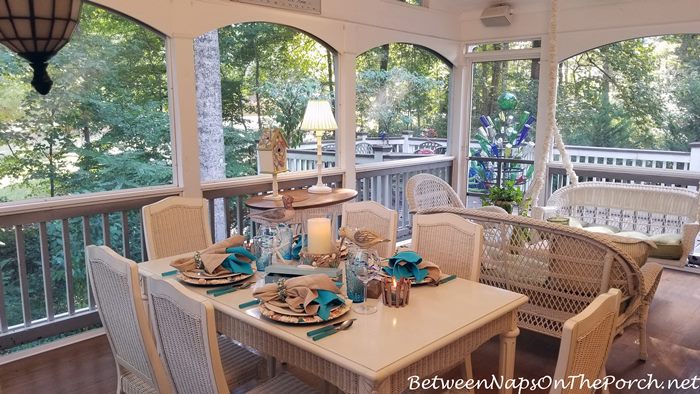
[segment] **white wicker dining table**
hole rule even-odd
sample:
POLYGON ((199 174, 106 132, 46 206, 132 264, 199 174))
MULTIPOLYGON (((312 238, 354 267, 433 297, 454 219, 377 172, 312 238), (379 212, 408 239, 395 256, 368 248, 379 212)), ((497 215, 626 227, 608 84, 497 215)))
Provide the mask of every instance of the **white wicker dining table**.
MULTIPOLYGON (((241 309, 239 305, 251 300, 253 288, 237 291, 216 297, 206 295, 206 287, 187 286, 192 292, 208 297, 215 308, 218 331, 269 356, 314 374, 337 387, 345 393, 400 393, 409 387, 409 377, 431 378, 438 373, 463 362, 465 356, 495 336, 500 336, 499 374, 505 379, 513 378, 516 338, 519 333, 516 318, 517 308, 527 302, 527 296, 505 290, 458 278, 438 286, 416 286, 412 288, 408 306, 401 308, 389 308, 378 302, 378 312, 370 315, 361 315, 351 311, 339 319, 357 318, 353 326, 349 329, 315 342, 305 334, 320 325, 297 325, 278 323, 261 316, 257 307, 241 309)), ((139 271, 142 276, 159 275, 173 269, 168 265, 175 257, 139 263, 139 271)), ((500 389, 500 393, 511 393, 505 386, 500 389)), ((259 286, 262 282, 262 275, 256 274, 259 286)))

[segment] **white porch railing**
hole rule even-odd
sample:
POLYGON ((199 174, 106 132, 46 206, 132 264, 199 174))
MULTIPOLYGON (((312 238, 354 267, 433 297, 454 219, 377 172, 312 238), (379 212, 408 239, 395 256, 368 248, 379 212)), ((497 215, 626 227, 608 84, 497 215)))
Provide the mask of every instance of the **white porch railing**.
POLYGON ((372 200, 398 212, 398 239, 409 239, 411 232, 411 218, 405 196, 405 185, 410 177, 419 173, 430 173, 437 176, 450 183, 454 158, 449 156, 437 155, 429 158, 409 159, 400 161, 400 165, 395 162, 388 162, 360 165, 356 167, 356 172, 358 196, 358 201, 372 200))
POLYGON ((144 190, 133 190, 40 200, 14 205, 6 205, 0 208, 0 231, 14 233, 14 243, 1 246, 14 257, 1 262, 0 279, 0 349, 98 324, 99 319, 89 285, 84 258, 85 246, 94 243, 110 246, 127 257, 138 260, 146 259, 141 216, 141 207, 167 197, 180 194, 180 187, 155 187, 144 190), (19 303, 7 304, 5 296, 12 293, 19 303), (4 288, 5 280, 15 285, 10 288, 4 288), (4 268, 10 264, 15 269, 4 268))
MULTIPOLYGON (((11 232, 15 242, 1 247, 10 249, 11 258, 0 262, 0 274, 5 277, 0 282, 0 348, 5 348, 37 339, 97 324, 99 320, 88 286, 83 253, 85 245, 93 243, 110 245, 120 253, 138 261, 146 259, 142 230, 141 207, 166 197, 182 193, 178 187, 159 187, 147 189, 112 192, 3 205, 0 209, 0 231, 11 232), (19 301, 18 305, 9 305, 6 298, 10 294, 19 301), (11 283, 12 288, 2 286, 11 283)), ((358 200, 375 200, 399 212, 399 236, 404 239, 410 235, 411 219, 405 199, 405 183, 414 174, 427 172, 451 182, 454 157, 442 155, 421 156, 384 151, 381 160, 357 165, 356 170, 358 200)), ((249 196, 268 191, 271 186, 271 178, 256 176, 202 184, 203 195, 212 203, 224 201, 226 228, 230 231, 253 234, 254 229, 250 228, 244 201, 249 196)), ((576 163, 575 167, 579 175, 586 180, 601 180, 621 182, 645 182, 695 188, 700 180, 700 172, 683 169, 663 169, 620 165, 576 163)), ((303 187, 316 183, 315 175, 311 172, 284 174, 279 181, 282 189, 303 187)), ((568 183, 562 164, 554 162, 548 166, 548 193, 568 183)), ((341 186, 344 171, 329 167, 325 172, 324 181, 341 186)))

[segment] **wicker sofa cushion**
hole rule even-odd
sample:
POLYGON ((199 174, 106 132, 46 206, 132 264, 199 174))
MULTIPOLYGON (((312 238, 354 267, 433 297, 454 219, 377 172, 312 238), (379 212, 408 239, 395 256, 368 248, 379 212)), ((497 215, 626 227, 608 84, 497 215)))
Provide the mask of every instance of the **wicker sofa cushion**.
POLYGON ((657 234, 648 238, 657 244, 657 248, 651 252, 650 256, 663 259, 675 260, 681 258, 683 254, 682 237, 680 234, 657 234))
POLYGON ((603 234, 607 234, 611 235, 616 233, 616 231, 608 226, 598 225, 593 225, 585 227, 582 229, 591 232, 603 234))

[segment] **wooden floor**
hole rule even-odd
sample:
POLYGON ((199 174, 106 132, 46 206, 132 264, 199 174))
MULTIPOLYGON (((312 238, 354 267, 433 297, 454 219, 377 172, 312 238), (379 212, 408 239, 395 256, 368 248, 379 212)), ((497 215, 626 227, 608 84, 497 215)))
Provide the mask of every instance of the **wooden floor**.
MULTIPOLYGON (((607 365, 608 373, 619 378, 633 379, 652 374, 658 379, 689 378, 700 375, 700 275, 666 270, 651 308, 648 331, 650 335, 649 359, 646 363, 638 361, 637 329, 631 328, 616 340, 607 365)), ((55 350, 43 355, 0 367, 0 394, 38 393, 113 393, 116 387, 115 367, 106 338, 102 336, 76 345, 55 350)), ((529 332, 523 331, 517 340, 516 376, 531 379, 553 374, 558 350, 558 340, 529 332)), ((489 377, 497 372, 498 346, 497 341, 491 341, 473 354, 474 370, 477 377, 489 377)), ((648 390, 644 393, 664 392, 689 393, 696 391, 672 391, 648 390)), ((638 392, 629 390, 620 391, 612 389, 612 392, 638 392)))

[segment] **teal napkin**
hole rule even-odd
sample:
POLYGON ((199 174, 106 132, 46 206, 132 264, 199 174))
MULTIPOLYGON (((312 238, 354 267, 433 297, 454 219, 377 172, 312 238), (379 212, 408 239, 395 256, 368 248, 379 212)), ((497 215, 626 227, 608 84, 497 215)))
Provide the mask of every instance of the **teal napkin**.
POLYGON ((245 248, 241 246, 226 248, 226 252, 231 254, 226 258, 222 264, 223 267, 235 273, 249 274, 253 274, 252 264, 257 258, 245 248), (246 258, 250 261, 243 260, 242 257, 246 258))
POLYGON ((338 294, 325 290, 317 290, 318 296, 313 302, 317 303, 319 307, 317 314, 320 317, 324 320, 328 320, 330 316, 331 311, 336 307, 340 305, 344 304, 344 300, 338 296, 338 294))
POLYGON ((428 270, 424 268, 422 269, 417 266, 422 262, 422 257, 413 251, 402 251, 389 258, 389 267, 383 267, 383 269, 386 273, 398 279, 405 278, 415 278, 415 282, 422 282, 428 274, 428 270))
POLYGON ((289 256, 284 256, 285 259, 290 260, 300 260, 300 253, 303 247, 308 245, 307 244, 307 238, 305 235, 301 235, 294 244, 291 250, 291 255, 289 256))

